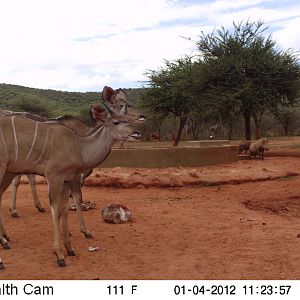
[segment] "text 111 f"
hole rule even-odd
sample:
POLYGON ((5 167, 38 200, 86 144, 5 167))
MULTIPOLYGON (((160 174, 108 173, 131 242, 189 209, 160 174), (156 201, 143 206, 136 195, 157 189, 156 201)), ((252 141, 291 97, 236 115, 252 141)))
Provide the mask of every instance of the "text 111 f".
MULTIPOLYGON (((115 286, 108 285, 110 286, 107 286, 109 296, 110 295, 124 295, 125 291, 125 289, 123 285, 117 286, 119 285, 113 285, 115 286)), ((132 296, 137 290, 137 285, 132 285, 130 289, 128 286, 127 293, 129 288, 132 296)))

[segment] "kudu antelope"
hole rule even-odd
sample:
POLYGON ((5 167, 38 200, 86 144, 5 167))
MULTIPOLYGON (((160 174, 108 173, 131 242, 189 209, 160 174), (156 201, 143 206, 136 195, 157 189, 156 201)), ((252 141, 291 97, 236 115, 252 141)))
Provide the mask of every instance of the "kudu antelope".
MULTIPOLYGON (((79 121, 75 118, 70 116, 64 116, 56 118, 51 119, 47 119, 43 117, 33 114, 25 112, 16 112, 5 110, 0 110, 0 115, 5 116, 12 116, 21 117, 29 119, 40 122, 51 122, 58 123, 67 127, 73 130, 78 134, 83 136, 88 134, 92 129, 86 126, 79 121)), ((12 217, 17 217, 19 216, 16 209, 16 198, 18 186, 19 186, 22 174, 17 174, 14 178, 12 182, 12 189, 9 206, 10 211, 12 217)), ((34 202, 35 207, 37 208, 39 212, 45 212, 45 210, 42 206, 37 193, 35 181, 35 174, 26 174, 26 175, 31 186, 34 202)), ((84 179, 91 174, 92 170, 88 170, 81 174, 81 183, 84 179)), ((91 237, 90 233, 86 231, 83 231, 86 237, 91 237)))
MULTIPOLYGON (((83 136, 87 135, 93 129, 86 126, 76 118, 69 116, 64 116, 56 118, 47 119, 36 115, 25 112, 15 112, 4 110, 0 110, 0 115, 11 115, 20 116, 34 120, 42 122, 56 122, 69 128, 75 131, 78 135, 83 136)), ((108 102, 111 109, 118 114, 123 115, 128 115, 129 117, 134 119, 138 114, 131 103, 127 99, 126 92, 122 89, 118 89, 115 91, 109 87, 105 87, 103 91, 104 95, 103 96, 108 102)), ((12 182, 12 190, 11 194, 9 207, 12 217, 17 217, 19 216, 16 209, 16 200, 17 190, 20 183, 21 173, 15 176, 12 182)), ((32 174, 26 174, 31 187, 35 206, 39 212, 44 212, 45 210, 42 206, 37 193, 35 183, 35 176, 32 174)), ((88 170, 81 174, 81 183, 83 184, 84 179, 89 176, 92 172, 92 170, 88 170)), ((91 237, 91 234, 83 229, 85 226, 81 225, 81 230, 85 235, 87 237, 91 237)), ((138 117, 142 119, 143 115, 138 117)), ((97 123, 100 120, 96 120, 97 123)))
MULTIPOLYGON (((17 189, 19 185, 21 177, 21 174, 17 174, 13 180, 12 187, 12 191, 11 195, 9 208, 10 208, 12 218, 13 217, 17 217, 18 215, 16 211, 16 197, 17 189)), ((0 109, 0 116, 12 116, 12 115, 20 117, 29 118, 33 120, 41 122, 45 122, 46 120, 47 119, 37 115, 26 113, 28 112, 15 112, 7 110, 0 109)), ((36 189, 35 182, 35 176, 32 174, 26 174, 26 175, 31 186, 34 202, 36 208, 41 212, 45 212, 45 210, 42 206, 39 199, 36 189)))
MULTIPOLYGON (((111 151, 112 145, 118 141, 137 140, 138 136, 129 125, 143 119, 128 115, 116 114, 104 103, 112 115, 107 118, 107 113, 98 105, 94 105, 91 109, 91 115, 93 119, 102 119, 102 124, 97 125, 87 136, 80 136, 69 128, 54 122, 40 122, 25 118, 10 115, 0 116, 0 234, 0 242, 5 249, 9 248, 8 243, 9 239, 3 224, 1 209, 2 194, 7 188, 16 174, 37 174, 47 177, 48 187, 54 233, 54 252, 59 266, 65 266, 65 262, 60 239, 61 230, 60 221, 62 226, 63 239, 68 255, 75 255, 72 245, 68 227, 67 217, 68 211, 67 203, 70 189, 77 204, 81 195, 80 176, 83 171, 96 167, 105 160, 111 151)), ((111 98, 115 95, 112 89, 105 87, 102 94, 103 99, 112 103, 111 98)))
MULTIPOLYGON (((53 119, 41 119, 41 122, 48 123, 57 123, 61 125, 65 126, 75 131, 77 135, 83 136, 87 135, 91 132, 92 128, 87 127, 80 121, 76 118, 71 116, 63 116, 53 119)), ((17 217, 19 216, 16 209, 16 199, 17 191, 21 177, 21 173, 15 176, 12 182, 12 190, 11 194, 9 207, 12 217, 17 217)), ((34 202, 35 207, 41 212, 45 211, 41 204, 36 190, 35 181, 35 175, 31 174, 26 174, 32 190, 34 202)), ((12 112, 10 116, 20 116, 31 119, 35 120, 35 115, 27 114, 26 115, 12 112)), ((87 170, 81 174, 81 183, 83 183, 83 180, 91 174, 92 170, 87 170)), ((85 232, 86 237, 90 237, 89 233, 85 232)))

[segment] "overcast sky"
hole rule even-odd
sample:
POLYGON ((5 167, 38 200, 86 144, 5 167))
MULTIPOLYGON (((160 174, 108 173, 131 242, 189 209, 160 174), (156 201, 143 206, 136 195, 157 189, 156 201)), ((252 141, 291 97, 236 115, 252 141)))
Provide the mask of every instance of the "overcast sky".
POLYGON ((179 59, 182 55, 195 53, 196 46, 193 42, 179 36, 189 37, 196 41, 202 31, 207 34, 220 27, 231 28, 233 21, 238 22, 243 20, 264 21, 269 28, 273 38, 282 49, 292 48, 296 51, 300 51, 300 1, 296 0, 229 0, 217 1, 207 0, 203 1, 189 0, 184 1, 166 0, 9 0, 0 0, 0 83, 18 84, 30 87, 55 89, 67 91, 101 91, 104 84, 116 88, 141 87, 146 78, 144 74, 148 69, 155 70, 163 64, 163 59, 179 59))

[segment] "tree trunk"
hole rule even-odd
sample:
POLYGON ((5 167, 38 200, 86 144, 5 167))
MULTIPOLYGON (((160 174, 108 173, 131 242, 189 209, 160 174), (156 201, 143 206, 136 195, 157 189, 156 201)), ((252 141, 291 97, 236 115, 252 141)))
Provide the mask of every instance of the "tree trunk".
POLYGON ((187 118, 185 115, 184 117, 180 117, 180 122, 178 130, 173 142, 173 146, 177 146, 180 140, 184 126, 185 126, 187 119, 187 118))
POLYGON ((287 121, 285 122, 283 122, 284 134, 286 136, 290 135, 289 134, 289 122, 287 121))
POLYGON ((158 141, 161 142, 161 127, 159 127, 158 132, 158 141))
POLYGON ((229 122, 228 127, 228 140, 231 140, 232 138, 232 133, 233 129, 232 122, 229 122))
POLYGON ((253 113, 253 118, 255 125, 255 129, 256 139, 260 139, 261 137, 261 129, 260 127, 263 113, 261 111, 260 113, 254 114, 253 113))
POLYGON ((192 119, 193 118, 189 118, 189 122, 188 123, 190 131, 190 139, 193 140, 198 140, 198 136, 199 130, 197 127, 197 121, 192 119))
POLYGON ((245 111, 244 114, 245 130, 245 139, 247 140, 251 140, 251 115, 250 111, 245 111))
POLYGON ((256 126, 255 130, 256 138, 257 140, 261 138, 261 133, 260 126, 256 126))

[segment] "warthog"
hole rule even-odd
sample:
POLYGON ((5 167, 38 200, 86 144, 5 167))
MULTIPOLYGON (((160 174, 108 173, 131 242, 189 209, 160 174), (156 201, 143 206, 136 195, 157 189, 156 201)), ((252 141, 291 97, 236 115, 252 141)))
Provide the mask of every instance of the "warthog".
POLYGON ((249 147, 251 143, 251 141, 247 140, 246 141, 242 141, 239 145, 239 154, 241 154, 244 150, 245 152, 246 155, 249 149, 249 147))
POLYGON ((250 159, 253 155, 256 159, 257 154, 263 161, 264 157, 264 150, 268 151, 270 149, 266 146, 268 146, 268 139, 266 138, 261 138, 255 142, 251 143, 249 147, 250 159))

